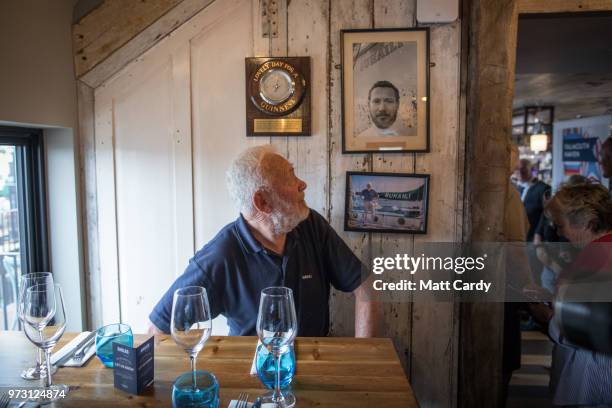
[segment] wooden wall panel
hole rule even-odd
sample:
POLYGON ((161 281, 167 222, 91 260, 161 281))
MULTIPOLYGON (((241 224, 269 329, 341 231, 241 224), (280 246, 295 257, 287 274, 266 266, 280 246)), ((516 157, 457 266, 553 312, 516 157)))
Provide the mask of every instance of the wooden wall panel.
POLYGON ((308 185, 306 192, 306 199, 310 207, 325 216, 328 208, 327 202, 329 161, 328 160, 329 135, 328 124, 328 103, 327 80, 329 68, 328 63, 328 45, 329 37, 328 24, 329 0, 292 0, 288 8, 288 56, 309 56, 311 60, 311 94, 312 136, 302 137, 288 137, 286 143, 286 150, 287 158, 294 163, 296 172, 308 185))
POLYGON ((94 96, 94 90, 82 82, 77 82, 78 100, 78 114, 79 118, 78 129, 79 159, 80 165, 81 199, 83 234, 86 297, 87 301, 86 308, 86 327, 101 327, 102 323, 99 318, 102 314, 102 292, 100 276, 98 228, 97 198, 96 179, 94 96))
MULTIPOLYGON (((355 28, 371 28, 372 22, 372 0, 356 0, 354 1, 330 1, 330 34, 329 121, 329 162, 330 170, 328 183, 329 187, 329 210, 327 217, 331 224, 354 252, 365 264, 370 264, 371 237, 368 233, 348 232, 343 232, 345 196, 345 173, 350 170, 357 171, 363 171, 372 170, 371 156, 362 154, 342 155, 341 63, 341 53, 340 30, 355 28)), ((330 308, 331 312, 331 334, 338 336, 354 336, 354 295, 333 290, 331 296, 330 308)))
MULTIPOLYGON (((244 147, 271 142, 295 164, 297 174, 308 183, 307 200, 312 207, 324 215, 353 251, 369 266, 374 255, 415 252, 415 243, 459 240, 461 235, 462 151, 459 123, 460 23, 431 26, 431 101, 431 154, 342 154, 340 30, 354 28, 415 27, 416 0, 279 0, 278 36, 272 39, 261 37, 260 0, 217 0, 121 71, 96 91, 96 169, 99 181, 101 171, 111 171, 113 178, 106 177, 97 188, 98 203, 118 202, 115 191, 113 147, 109 151, 105 144, 115 142, 116 131, 113 127, 115 100, 100 91, 106 87, 120 88, 119 83, 127 84, 159 66, 160 61, 170 61, 168 73, 171 83, 168 105, 173 120, 167 125, 175 134, 169 147, 178 158, 191 149, 194 173, 174 173, 175 180, 191 177, 195 236, 193 250, 198 249, 223 225, 236 216, 235 210, 226 205, 229 199, 224 186, 224 172, 228 164, 244 147), (313 136, 246 138, 244 118, 244 56, 311 56, 312 82, 313 136), (348 170, 428 173, 432 175, 428 235, 416 237, 405 234, 375 234, 344 231, 345 174, 348 170), (192 135, 191 146, 178 146, 186 132, 192 135)), ((455 305, 410 301, 404 293, 384 305, 384 335, 391 337, 422 406, 456 406, 457 319, 455 305)), ((354 334, 354 296, 333 291, 330 303, 332 335, 349 336, 354 334)), ((110 226, 100 227, 100 262, 117 275, 120 271, 112 269, 113 245, 117 246, 117 215, 107 208, 98 221, 108 221, 110 226)), ((174 196, 189 195, 189 186, 183 184, 184 190, 174 190, 174 196)))
MULTIPOLYGON (((411 352, 413 339, 411 335, 412 325, 412 293, 393 293, 388 296, 388 301, 383 303, 384 322, 382 326, 383 336, 392 338, 397 352, 407 375, 411 374, 411 352)), ((374 28, 405 28, 414 27, 416 23, 416 0, 376 0, 374 4, 373 18, 374 28)), ((373 234, 372 245, 372 256, 388 256, 398 253, 414 254, 414 236, 402 234, 373 234)), ((414 173, 415 167, 415 154, 410 153, 381 154, 373 154, 373 170, 383 172, 395 172, 414 173)), ((406 279, 412 279, 412 275, 408 275, 406 279)))
POLYGON ((171 185, 175 189, 169 193, 172 200, 173 216, 173 226, 174 246, 171 251, 174 255, 174 271, 179 272, 185 268, 185 260, 190 258, 195 251, 194 242, 194 200, 190 199, 194 197, 193 184, 193 174, 191 162, 192 153, 191 66, 190 44, 183 44, 174 49, 171 58, 171 126, 170 130, 172 134, 170 138, 172 146, 171 162, 172 174, 171 185))
MULTIPOLYGON (((121 321, 121 310, 119 288, 116 201, 114 161, 114 99, 100 95, 98 88, 95 95, 95 160, 97 203, 96 203, 98 219, 97 228, 99 243, 99 258, 100 278, 99 283, 101 302, 104 306, 94 320, 100 321, 104 324, 121 321)), ((90 287, 95 288, 97 283, 94 279, 90 287)))
POLYGON ((252 43, 251 6, 250 0, 218 1, 211 6, 212 16, 222 11, 225 16, 188 41, 191 43, 193 132, 194 143, 193 151, 196 234, 196 251, 212 238, 223 226, 236 219, 238 212, 234 205, 228 205, 231 201, 226 186, 225 173, 230 163, 241 151, 250 146, 268 142, 267 138, 246 138, 244 75, 244 58, 250 54, 252 43), (232 44, 231 50, 226 47, 228 43, 232 44))
POLYGON ((106 0, 101 5, 85 16, 73 26, 73 44, 75 51, 75 67, 77 76, 81 76, 108 56, 108 53, 118 49, 182 0, 155 0, 147 2, 126 2, 122 0, 106 0))
MULTIPOLYGON (((85 49, 79 49, 76 44, 74 47, 76 76, 82 81, 93 87, 99 86, 134 60, 185 23, 200 11, 210 4, 215 0, 182 0, 151 24, 141 28, 142 30, 137 35, 130 39, 123 45, 119 46, 122 41, 117 41, 117 37, 112 43, 103 46, 97 45, 86 46, 90 49, 90 57, 98 62, 90 68, 80 65, 83 60, 85 49)), ((96 29, 97 19, 89 20, 88 29, 96 29)), ((75 41, 79 41, 78 25, 74 28, 73 37, 75 41)), ((100 36, 96 41, 105 41, 108 37, 100 36)), ((128 29, 130 32, 134 29, 128 25, 128 29)), ((119 32, 122 28, 113 28, 119 32)))
MULTIPOLYGON (((96 98, 102 109, 109 101, 112 108, 111 122, 112 150, 106 154, 113 159, 107 159, 105 171, 98 173, 98 181, 107 184, 114 183, 114 196, 112 201, 100 194, 98 208, 114 208, 114 235, 100 234, 101 244, 115 247, 114 259, 109 254, 99 257, 110 265, 117 265, 111 275, 108 269, 102 268, 102 275, 106 280, 115 275, 118 281, 104 286, 104 291, 119 291, 121 320, 131 325, 136 332, 145 332, 149 312, 177 275, 184 270, 187 260, 193 255, 193 198, 191 176, 191 145, 189 79, 189 59, 188 48, 176 48, 172 54, 148 56, 146 64, 135 64, 121 76, 97 91, 96 98), (148 282, 145 288, 140 282, 148 282)), ((96 129, 98 135, 104 138, 109 130, 102 127, 96 129)), ((96 151, 98 158, 102 152, 96 151)))
POLYGON ((174 122, 172 107, 173 80, 172 61, 170 57, 152 61, 152 66, 144 72, 137 69, 122 79, 131 79, 130 83, 119 81, 106 89, 114 102, 113 126, 114 130, 114 173, 108 173, 103 177, 114 177, 117 226, 118 269, 120 289, 122 321, 130 324, 135 332, 145 332, 148 314, 175 275, 177 238, 176 233, 176 205, 174 178, 174 122), (147 282, 146 289, 141 286, 142 282, 147 282), (149 254, 158 254, 154 258, 149 254))
MULTIPOLYGON (((430 174, 430 198, 427 235, 415 237, 415 248, 426 242, 457 242, 461 240, 460 228, 462 220, 458 211, 462 204, 459 193, 463 188, 463 180, 457 169, 464 164, 458 161, 459 151, 464 149, 459 145, 460 55, 460 23, 454 23, 431 27, 430 38, 430 134, 431 152, 424 154, 417 154, 415 168, 417 173, 430 174)), ((417 397, 423 406, 454 406, 456 399, 458 346, 458 304, 435 301, 432 296, 421 296, 413 304, 413 339, 411 377, 417 397)))

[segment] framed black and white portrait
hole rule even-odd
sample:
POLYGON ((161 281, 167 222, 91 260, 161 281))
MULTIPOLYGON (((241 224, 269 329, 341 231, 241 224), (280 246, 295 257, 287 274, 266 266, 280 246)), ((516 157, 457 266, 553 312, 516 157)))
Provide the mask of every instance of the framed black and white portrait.
POLYGON ((342 61, 343 153, 363 153, 384 151, 409 152, 429 152, 429 29, 425 28, 407 29, 341 30, 342 61))
POLYGON ((428 199, 429 193, 429 175, 419 174, 391 173, 347 172, 346 183, 345 218, 344 229, 350 231, 385 232, 423 234, 427 232, 428 199))

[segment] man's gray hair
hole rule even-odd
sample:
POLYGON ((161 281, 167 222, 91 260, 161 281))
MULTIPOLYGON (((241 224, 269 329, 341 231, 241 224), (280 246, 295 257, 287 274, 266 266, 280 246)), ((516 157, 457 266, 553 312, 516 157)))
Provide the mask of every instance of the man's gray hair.
POLYGON ((226 181, 230 196, 235 204, 242 213, 251 214, 254 212, 253 201, 254 194, 260 189, 269 187, 269 175, 264 173, 261 163, 264 157, 269 154, 278 154, 272 145, 261 145, 246 149, 232 162, 226 174, 226 181))

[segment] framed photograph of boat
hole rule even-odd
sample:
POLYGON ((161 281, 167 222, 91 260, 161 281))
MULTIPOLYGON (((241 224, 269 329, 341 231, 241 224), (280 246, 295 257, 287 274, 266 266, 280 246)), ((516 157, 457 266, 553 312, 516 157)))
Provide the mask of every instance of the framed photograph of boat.
POLYGON ((396 173, 346 172, 346 191, 344 229, 348 231, 382 232, 399 233, 423 234, 427 233, 428 200, 429 192, 429 175, 419 174, 396 173))

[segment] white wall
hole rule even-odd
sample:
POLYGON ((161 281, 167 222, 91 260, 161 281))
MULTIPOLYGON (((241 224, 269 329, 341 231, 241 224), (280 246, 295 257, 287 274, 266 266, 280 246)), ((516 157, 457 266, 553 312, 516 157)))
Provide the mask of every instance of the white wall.
POLYGON ((77 120, 76 99, 76 85, 72 60, 72 49, 71 28, 73 0, 19 0, 19 1, 0 1, 0 53, 1 57, 0 70, 0 120, 7 121, 70 128, 75 128, 77 120))
POLYGON ((75 154, 77 143, 75 132, 77 121, 76 84, 73 67, 71 31, 73 0, 18 0, 20 1, 0 1, 0 124, 43 128, 46 163, 50 258, 51 267, 57 281, 63 285, 69 315, 68 330, 73 331, 80 330, 84 323, 84 288, 81 271, 81 246, 79 230, 79 209, 77 171, 75 154))
POLYGON ((54 280, 61 285, 68 317, 67 331, 80 331, 84 326, 85 291, 81 271, 81 255, 82 251, 79 230, 79 212, 77 196, 77 183, 75 163, 75 140, 73 131, 69 129, 56 129, 43 130, 45 148, 47 180, 47 197, 49 232, 50 265, 54 275, 54 280))

